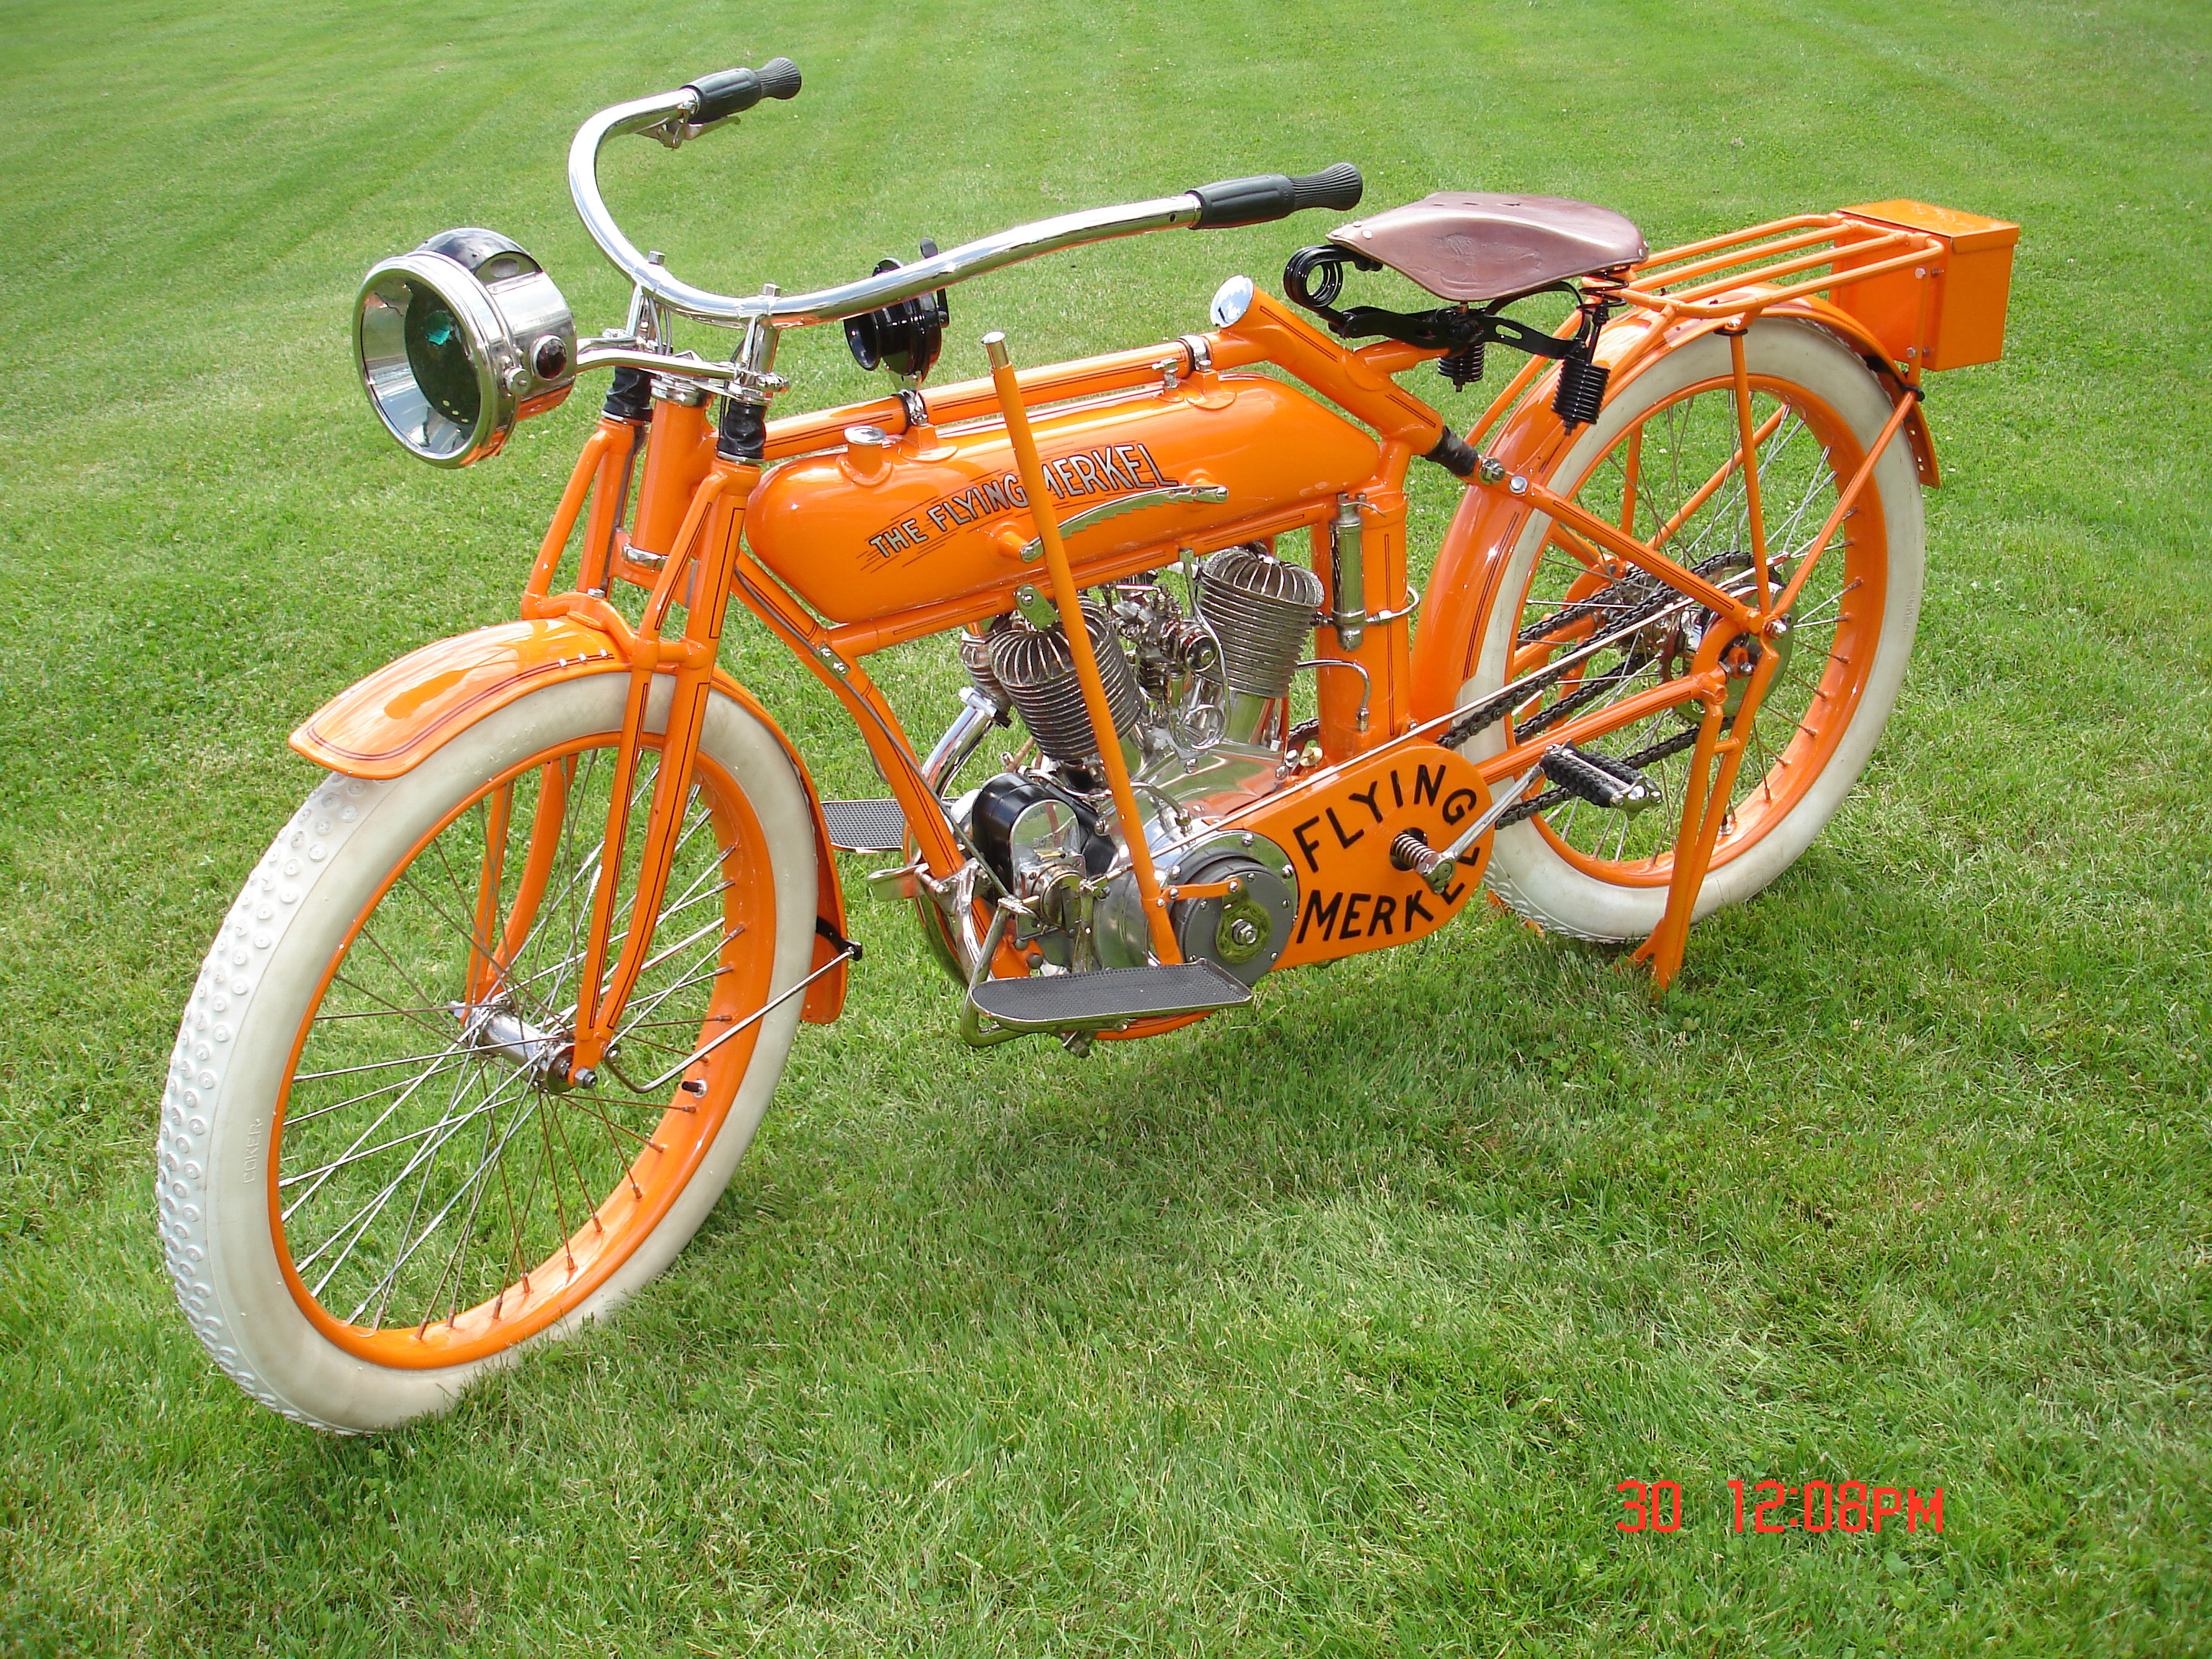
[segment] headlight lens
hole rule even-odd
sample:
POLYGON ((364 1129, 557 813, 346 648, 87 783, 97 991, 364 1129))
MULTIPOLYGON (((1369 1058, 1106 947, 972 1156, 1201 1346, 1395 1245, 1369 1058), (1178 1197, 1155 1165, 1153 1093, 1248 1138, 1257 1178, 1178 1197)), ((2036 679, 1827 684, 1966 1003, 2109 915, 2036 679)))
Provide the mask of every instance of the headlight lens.
POLYGON ((381 263, 368 274, 358 297, 354 325, 357 362, 368 398, 388 431, 413 454, 440 466, 464 466, 498 451, 518 421, 556 406, 570 390, 575 352, 573 319, 557 289, 526 252, 491 232, 469 229, 444 233, 409 254, 381 263))
POLYGON ((462 328, 448 306, 430 289, 411 285, 403 328, 406 359, 416 385, 429 404, 459 428, 475 426, 483 401, 462 328))

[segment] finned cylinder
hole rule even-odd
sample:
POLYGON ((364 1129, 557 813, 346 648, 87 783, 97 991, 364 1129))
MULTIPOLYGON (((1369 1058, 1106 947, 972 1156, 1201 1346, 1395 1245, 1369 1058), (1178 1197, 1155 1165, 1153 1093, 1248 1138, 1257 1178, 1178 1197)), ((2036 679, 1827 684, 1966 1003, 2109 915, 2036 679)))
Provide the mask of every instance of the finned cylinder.
POLYGON ((961 633, 957 647, 959 657, 976 690, 989 700, 994 706, 1003 712, 1012 702, 992 666, 989 637, 972 626, 961 633))
POLYGON ((1199 609, 1223 643, 1220 678, 1230 691, 1279 699, 1287 694, 1293 665, 1299 658, 1322 598, 1320 580, 1306 568, 1280 561, 1256 543, 1222 550, 1204 561, 1199 578, 1199 609))
MULTIPOLYGON (((1060 624, 1042 630, 1009 616, 988 635, 989 666, 1045 754, 1063 765, 1089 767, 1100 755, 1075 669, 1073 651, 1060 624)), ((1135 742, 1143 705, 1132 667, 1109 619, 1098 607, 1086 600, 1081 609, 1117 735, 1126 748, 1135 742)))

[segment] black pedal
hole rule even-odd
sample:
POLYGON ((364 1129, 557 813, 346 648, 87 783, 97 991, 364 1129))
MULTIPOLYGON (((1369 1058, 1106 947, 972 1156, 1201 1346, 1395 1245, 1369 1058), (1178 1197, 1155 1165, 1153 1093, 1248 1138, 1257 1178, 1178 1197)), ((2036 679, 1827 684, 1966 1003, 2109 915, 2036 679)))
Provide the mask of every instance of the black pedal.
POLYGON ((1649 777, 1618 759, 1583 750, 1571 744, 1557 744, 1547 750, 1541 760, 1546 775, 1553 784, 1569 794, 1601 808, 1634 813, 1657 803, 1661 790, 1649 777))

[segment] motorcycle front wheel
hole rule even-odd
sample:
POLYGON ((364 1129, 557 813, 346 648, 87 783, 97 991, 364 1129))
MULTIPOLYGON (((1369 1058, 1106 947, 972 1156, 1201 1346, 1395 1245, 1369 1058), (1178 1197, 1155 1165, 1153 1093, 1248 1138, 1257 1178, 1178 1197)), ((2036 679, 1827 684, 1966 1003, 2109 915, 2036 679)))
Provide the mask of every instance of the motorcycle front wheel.
MULTIPOLYGON (((593 1087, 571 1087, 554 1060, 569 1026, 612 795, 627 676, 601 675, 544 688, 486 717, 402 777, 378 782, 331 775, 280 832, 228 914, 179 1028, 161 1115, 157 1198, 166 1259, 189 1323, 226 1372, 265 1406, 320 1429, 368 1431, 442 1409, 483 1371, 611 1310, 667 1265, 706 1217, 753 1135, 793 1042, 799 998, 744 1022, 805 977, 813 952, 817 871, 806 789, 770 728, 727 698, 711 699, 684 821, 647 964, 593 1087), (686 1067, 684 1059, 732 1027, 738 1032, 686 1067)), ((629 894, 659 758, 654 738, 629 787, 623 895, 629 894)), ((668 688, 661 683, 647 724, 660 725, 668 688)))

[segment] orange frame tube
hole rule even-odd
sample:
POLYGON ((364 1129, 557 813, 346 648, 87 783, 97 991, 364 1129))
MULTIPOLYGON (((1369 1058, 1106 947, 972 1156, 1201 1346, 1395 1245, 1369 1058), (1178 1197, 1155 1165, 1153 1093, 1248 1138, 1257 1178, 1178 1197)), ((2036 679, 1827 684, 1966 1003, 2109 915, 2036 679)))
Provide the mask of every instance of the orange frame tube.
POLYGON ((1109 702, 1098 671, 1078 589, 1050 501, 1042 464, 1002 334, 994 331, 984 339, 1019 473, 1030 501, 1063 633, 1068 642, 1075 673, 1122 825, 1155 955, 1166 964, 1182 961, 1147 844, 1125 758, 1119 745, 1109 702))

